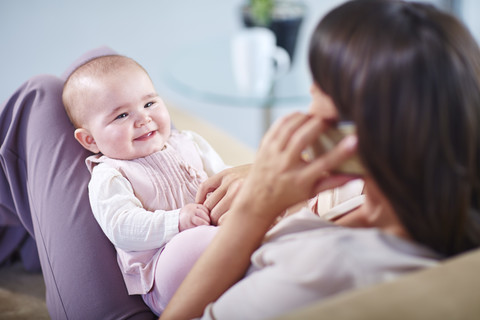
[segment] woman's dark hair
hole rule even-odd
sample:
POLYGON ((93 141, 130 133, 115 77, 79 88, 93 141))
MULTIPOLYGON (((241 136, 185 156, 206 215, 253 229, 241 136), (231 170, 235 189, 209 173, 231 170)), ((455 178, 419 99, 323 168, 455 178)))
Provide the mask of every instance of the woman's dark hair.
POLYGON ((332 99, 342 118, 355 121, 359 143, 359 155, 368 171, 390 202, 401 221, 415 240, 446 256, 452 255, 479 246, 480 238, 480 51, 476 42, 464 26, 454 17, 426 4, 398 1, 358 0, 346 3, 333 10, 318 25, 311 39, 309 59, 314 82, 332 99))

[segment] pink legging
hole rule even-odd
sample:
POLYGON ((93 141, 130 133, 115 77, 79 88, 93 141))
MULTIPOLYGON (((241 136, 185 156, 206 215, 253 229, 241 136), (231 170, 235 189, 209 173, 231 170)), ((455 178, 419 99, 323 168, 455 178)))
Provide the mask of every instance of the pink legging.
POLYGON ((177 289, 194 264, 209 244, 215 235, 218 228, 213 226, 199 226, 179 233, 169 241, 158 259, 155 269, 155 276, 152 290, 148 293, 142 296, 144 301, 157 315, 161 314, 177 289))

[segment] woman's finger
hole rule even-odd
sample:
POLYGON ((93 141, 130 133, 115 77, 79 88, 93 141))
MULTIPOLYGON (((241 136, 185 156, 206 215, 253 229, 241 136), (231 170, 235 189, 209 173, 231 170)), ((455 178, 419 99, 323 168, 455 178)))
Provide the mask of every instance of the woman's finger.
POLYGON ((274 150, 283 150, 290 140, 294 132, 308 120, 311 116, 303 113, 295 112, 284 117, 277 121, 266 134, 261 144, 260 151, 264 148, 274 148, 274 150))
POLYGON ((229 210, 234 199, 240 189, 243 180, 237 180, 230 185, 230 187, 226 193, 216 204, 210 211, 210 217, 212 224, 217 225, 224 214, 229 210))
POLYGON ((197 191, 195 202, 198 203, 204 203, 207 198, 210 194, 216 190, 221 183, 221 177, 216 175, 210 177, 202 183, 200 185, 197 191))
POLYGON ((214 209, 223 198, 224 198, 228 191, 228 187, 224 186, 221 186, 208 194, 203 204, 204 205, 210 210, 214 209))
POLYGON ((356 153, 357 143, 357 137, 354 135, 349 135, 343 139, 337 146, 330 151, 320 156, 315 159, 305 168, 304 173, 305 176, 317 177, 321 177, 325 173, 330 173, 334 171, 338 166, 351 157, 356 153))
POLYGON ((287 147, 290 155, 295 157, 299 157, 304 150, 309 146, 313 144, 320 134, 326 129, 327 125, 318 118, 316 117, 311 117, 300 127, 293 133, 288 146, 287 147))

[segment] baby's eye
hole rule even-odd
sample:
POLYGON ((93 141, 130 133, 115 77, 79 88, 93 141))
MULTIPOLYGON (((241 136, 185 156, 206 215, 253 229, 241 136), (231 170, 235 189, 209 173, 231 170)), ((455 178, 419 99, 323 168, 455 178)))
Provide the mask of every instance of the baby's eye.
POLYGON ((145 104, 144 108, 149 108, 150 107, 155 103, 153 102, 147 102, 149 103, 145 104))
POLYGON ((127 113, 123 113, 119 115, 114 119, 116 120, 117 119, 121 119, 126 117, 127 115, 127 113))

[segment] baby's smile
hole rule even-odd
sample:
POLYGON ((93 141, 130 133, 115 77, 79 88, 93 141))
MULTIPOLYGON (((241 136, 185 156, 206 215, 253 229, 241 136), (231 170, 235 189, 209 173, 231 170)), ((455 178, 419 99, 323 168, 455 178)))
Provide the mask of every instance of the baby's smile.
POLYGON ((151 131, 139 137, 134 139, 134 140, 138 140, 143 141, 147 140, 155 136, 156 135, 156 131, 151 131))

